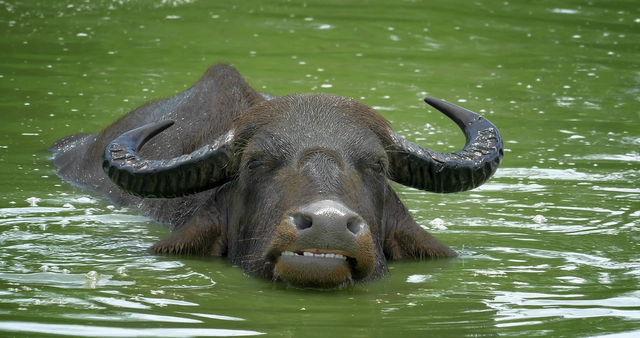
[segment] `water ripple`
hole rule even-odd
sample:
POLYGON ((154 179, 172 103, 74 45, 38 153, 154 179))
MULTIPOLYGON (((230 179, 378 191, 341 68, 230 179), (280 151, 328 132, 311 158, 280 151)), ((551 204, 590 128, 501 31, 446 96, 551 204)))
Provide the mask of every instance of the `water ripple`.
POLYGON ((233 337, 263 335, 262 332, 243 330, 218 329, 200 328, 121 328, 109 326, 73 325, 36 323, 32 322, 9 321, 7 322, 0 322, 0 330, 4 330, 10 332, 35 333, 50 334, 65 336, 120 337, 226 337, 233 337))

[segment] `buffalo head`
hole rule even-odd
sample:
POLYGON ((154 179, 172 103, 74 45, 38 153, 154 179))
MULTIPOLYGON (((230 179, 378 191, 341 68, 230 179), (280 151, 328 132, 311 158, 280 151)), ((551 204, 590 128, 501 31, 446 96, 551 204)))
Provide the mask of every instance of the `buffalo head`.
MULTIPOLYGON (((387 272, 386 260, 407 257, 451 257, 457 254, 417 225, 392 189, 389 180, 419 189, 440 193, 453 193, 475 188, 487 181, 496 170, 503 156, 503 144, 497 128, 482 116, 447 102, 432 98, 424 100, 457 123, 466 136, 466 146, 456 153, 440 153, 410 142, 394 132, 387 121, 371 108, 353 99, 324 94, 297 94, 283 97, 266 96, 235 116, 227 129, 217 135, 213 141, 190 153, 167 159, 150 159, 139 155, 145 144, 172 126, 172 121, 157 121, 123 133, 106 147, 103 168, 113 183, 127 193, 146 199, 157 198, 172 199, 212 191, 203 206, 217 211, 202 213, 176 229, 170 237, 154 245, 153 251, 213 255, 226 255, 248 273, 283 281, 297 287, 335 288, 376 278, 387 272)), ((181 142, 177 133, 174 142, 181 142)))

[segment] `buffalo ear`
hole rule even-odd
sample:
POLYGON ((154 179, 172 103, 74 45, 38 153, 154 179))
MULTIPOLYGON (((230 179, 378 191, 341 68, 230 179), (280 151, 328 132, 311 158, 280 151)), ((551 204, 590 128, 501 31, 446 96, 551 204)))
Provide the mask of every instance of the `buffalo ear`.
POLYGON ((442 243, 415 222, 409 212, 400 200, 394 191, 390 189, 385 205, 384 215, 385 235, 384 248, 385 256, 390 259, 414 258, 456 257, 457 253, 442 243))
POLYGON ((221 256, 225 254, 227 250, 227 243, 226 236, 221 225, 220 218, 210 213, 196 216, 185 224, 177 228, 166 238, 153 245, 149 250, 156 253, 164 253, 208 256, 221 256))

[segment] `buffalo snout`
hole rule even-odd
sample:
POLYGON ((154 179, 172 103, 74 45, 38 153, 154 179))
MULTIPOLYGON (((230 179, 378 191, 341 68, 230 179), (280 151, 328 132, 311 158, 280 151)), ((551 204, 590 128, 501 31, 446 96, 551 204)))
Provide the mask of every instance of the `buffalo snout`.
POLYGON ((271 244, 270 255, 276 261, 275 270, 275 276, 294 286, 303 287, 332 288, 350 284, 357 280, 365 278, 373 272, 376 260, 373 239, 368 224, 360 215, 338 201, 330 200, 321 200, 289 213, 278 226, 275 237, 271 244))
POLYGON ((308 236, 324 236, 329 235, 337 237, 336 240, 348 239, 353 236, 357 236, 367 230, 368 227, 362 218, 356 213, 345 206, 341 203, 331 200, 323 200, 311 204, 292 215, 292 222, 300 233, 304 233, 308 236))

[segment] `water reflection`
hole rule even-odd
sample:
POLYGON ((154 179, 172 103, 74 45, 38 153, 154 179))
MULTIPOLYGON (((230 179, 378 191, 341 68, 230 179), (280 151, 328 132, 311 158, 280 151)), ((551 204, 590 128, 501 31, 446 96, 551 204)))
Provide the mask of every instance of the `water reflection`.
POLYGON ((223 337, 252 336, 265 334, 260 332, 243 330, 215 329, 170 328, 146 328, 142 329, 132 328, 119 328, 111 326, 71 325, 59 324, 47 324, 28 322, 0 322, 0 329, 10 332, 51 334, 69 336, 90 336, 113 337, 223 337))
POLYGON ((521 325, 522 319, 527 320, 525 325, 530 324, 532 319, 542 319, 536 323, 543 323, 543 319, 547 317, 576 318, 609 317, 619 317, 625 319, 640 319, 640 313, 636 308, 640 306, 640 298, 637 292, 613 298, 588 300, 580 299, 585 295, 577 294, 544 294, 521 292, 498 292, 492 300, 488 301, 487 305, 497 310, 497 320, 501 326, 510 326, 521 325), (511 321, 517 321, 517 323, 508 323, 511 321))
POLYGON ((640 15, 630 3, 563 5, 533 2, 404 2, 391 7, 383 2, 327 4, 311 1, 305 3, 172 1, 98 1, 71 0, 60 2, 1 2, 0 23, 7 33, 1 43, 0 85, 2 112, 0 159, 0 271, 0 331, 17 336, 56 335, 60 336, 163 337, 275 335, 314 337, 381 337, 550 336, 628 338, 640 335, 640 258, 638 254, 640 183, 637 122, 638 102, 637 46, 640 15), (392 262, 388 278, 353 290, 332 293, 296 290, 247 276, 223 259, 151 255, 145 250, 169 231, 133 211, 111 205, 101 197, 71 187, 56 177, 46 147, 66 134, 97 131, 141 103, 170 95, 194 81, 208 65, 221 61, 233 62, 256 88, 279 95, 297 92, 329 92, 357 98, 380 111, 402 136, 440 150, 455 150, 462 138, 456 127, 420 102, 427 95, 462 104, 490 117, 500 127, 508 147, 504 165, 489 184, 466 194, 436 196, 398 186, 398 190, 419 223, 462 254, 454 261, 392 262))
POLYGON ((531 180, 538 179, 542 179, 562 181, 584 181, 588 182, 597 181, 627 181, 635 176, 639 173, 635 170, 627 171, 622 171, 609 174, 589 173, 581 172, 575 169, 558 169, 550 168, 546 169, 542 168, 502 168, 495 175, 495 177, 516 178, 525 178, 531 180))

